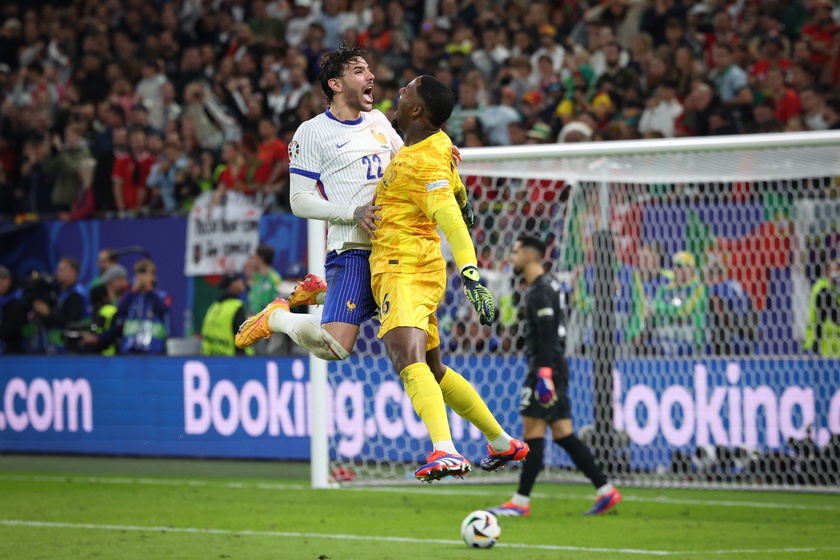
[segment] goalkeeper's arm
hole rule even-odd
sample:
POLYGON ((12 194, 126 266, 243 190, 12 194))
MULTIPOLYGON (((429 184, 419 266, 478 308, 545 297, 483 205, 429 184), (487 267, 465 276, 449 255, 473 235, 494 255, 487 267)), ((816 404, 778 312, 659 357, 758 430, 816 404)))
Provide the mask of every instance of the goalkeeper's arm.
POLYGON ((479 314, 480 323, 489 325, 494 321, 496 312, 492 293, 482 284, 476 264, 477 260, 473 244, 468 232, 467 227, 456 206, 450 203, 441 208, 434 213, 434 219, 439 224, 451 247, 456 264, 461 273, 465 294, 479 314))
POLYGON ((468 194, 465 186, 456 170, 455 173, 458 184, 457 185, 454 192, 456 202, 460 209, 462 217, 467 228, 472 228, 475 222, 475 217, 471 206, 469 202, 468 194))

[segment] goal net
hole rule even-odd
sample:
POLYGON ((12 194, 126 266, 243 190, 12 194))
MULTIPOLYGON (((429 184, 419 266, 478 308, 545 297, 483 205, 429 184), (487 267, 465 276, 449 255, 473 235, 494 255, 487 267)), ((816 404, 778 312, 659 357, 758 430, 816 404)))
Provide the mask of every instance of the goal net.
MULTIPOLYGON (((836 287, 811 298, 816 283, 830 286, 831 261, 840 259, 840 133, 812 133, 468 149, 460 168, 478 220, 472 231, 482 272, 496 298, 500 316, 492 327, 482 327, 464 296, 453 265, 439 316, 444 359, 476 387, 504 427, 513 435, 521 434, 518 393, 526 372, 520 313, 525 286, 511 272, 507 256, 519 234, 533 235, 547 242, 549 271, 563 281, 566 310, 566 346, 570 369, 569 392, 575 429, 610 476, 625 485, 669 485, 840 490, 840 341, 836 287)), ((364 324, 352 358, 327 366, 326 421, 330 480, 343 484, 414 482, 413 472, 431 450, 426 430, 412 408, 376 334, 378 323, 364 324)), ((486 450, 483 435, 452 412, 452 436, 462 454, 477 462, 486 450)), ((561 448, 547 444, 545 480, 582 480, 561 448)), ((511 482, 519 473, 515 466, 500 473, 472 472, 466 480, 511 482)))

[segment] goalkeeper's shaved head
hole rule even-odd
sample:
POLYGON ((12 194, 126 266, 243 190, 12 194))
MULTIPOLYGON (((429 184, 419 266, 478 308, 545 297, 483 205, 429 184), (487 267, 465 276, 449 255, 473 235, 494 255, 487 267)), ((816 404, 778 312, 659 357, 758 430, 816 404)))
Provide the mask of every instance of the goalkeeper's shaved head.
POLYGON ((423 103, 430 124, 439 129, 449 118, 455 105, 455 97, 453 92, 450 87, 433 76, 427 75, 421 75, 417 91, 423 103))

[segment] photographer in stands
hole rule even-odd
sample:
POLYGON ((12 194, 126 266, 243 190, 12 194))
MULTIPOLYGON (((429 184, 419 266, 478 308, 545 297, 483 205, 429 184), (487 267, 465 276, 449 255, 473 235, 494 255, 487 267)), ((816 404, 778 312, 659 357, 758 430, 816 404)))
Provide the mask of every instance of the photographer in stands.
POLYGON ((135 279, 130 291, 125 294, 119 304, 110 329, 100 334, 83 334, 83 342, 97 345, 101 349, 113 343, 121 336, 118 348, 119 354, 164 354, 165 350, 170 310, 170 297, 164 292, 156 288, 156 267, 150 259, 143 259, 134 264, 135 279))
POLYGON ((68 324, 77 322, 90 317, 91 307, 86 290, 78 280, 80 267, 78 259, 64 256, 59 262, 56 271, 56 281, 58 288, 58 296, 54 303, 39 295, 32 300, 33 317, 45 327, 47 336, 45 350, 49 354, 58 354, 78 352, 78 342, 75 338, 67 339, 64 335, 64 329, 68 324))

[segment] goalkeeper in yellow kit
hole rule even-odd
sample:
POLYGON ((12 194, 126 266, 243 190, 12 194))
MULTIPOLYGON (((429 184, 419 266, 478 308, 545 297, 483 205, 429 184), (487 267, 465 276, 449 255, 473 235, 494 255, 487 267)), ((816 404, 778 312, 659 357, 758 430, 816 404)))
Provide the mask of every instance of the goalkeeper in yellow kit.
POLYGON ((390 163, 377 187, 375 203, 381 210, 370 259, 373 294, 380 311, 381 327, 379 335, 383 340, 388 356, 403 382, 415 410, 426 426, 434 447, 425 464, 415 472, 418 480, 430 482, 448 475, 461 477, 471 470, 471 463, 458 452, 452 440, 446 410, 447 405, 482 431, 489 441, 488 454, 480 463, 483 470, 496 470, 511 460, 522 461, 528 453, 528 445, 513 438, 504 431, 473 387, 458 373, 442 363, 436 311, 444 295, 446 275, 437 227, 441 228, 450 244, 464 283, 465 293, 477 311, 482 324, 491 324, 496 316, 493 296, 480 282, 475 251, 456 199, 466 194, 452 159, 452 142, 440 128, 450 115, 455 103, 454 94, 448 86, 431 76, 426 75, 416 78, 400 91, 396 122, 405 135, 405 144, 390 163))

